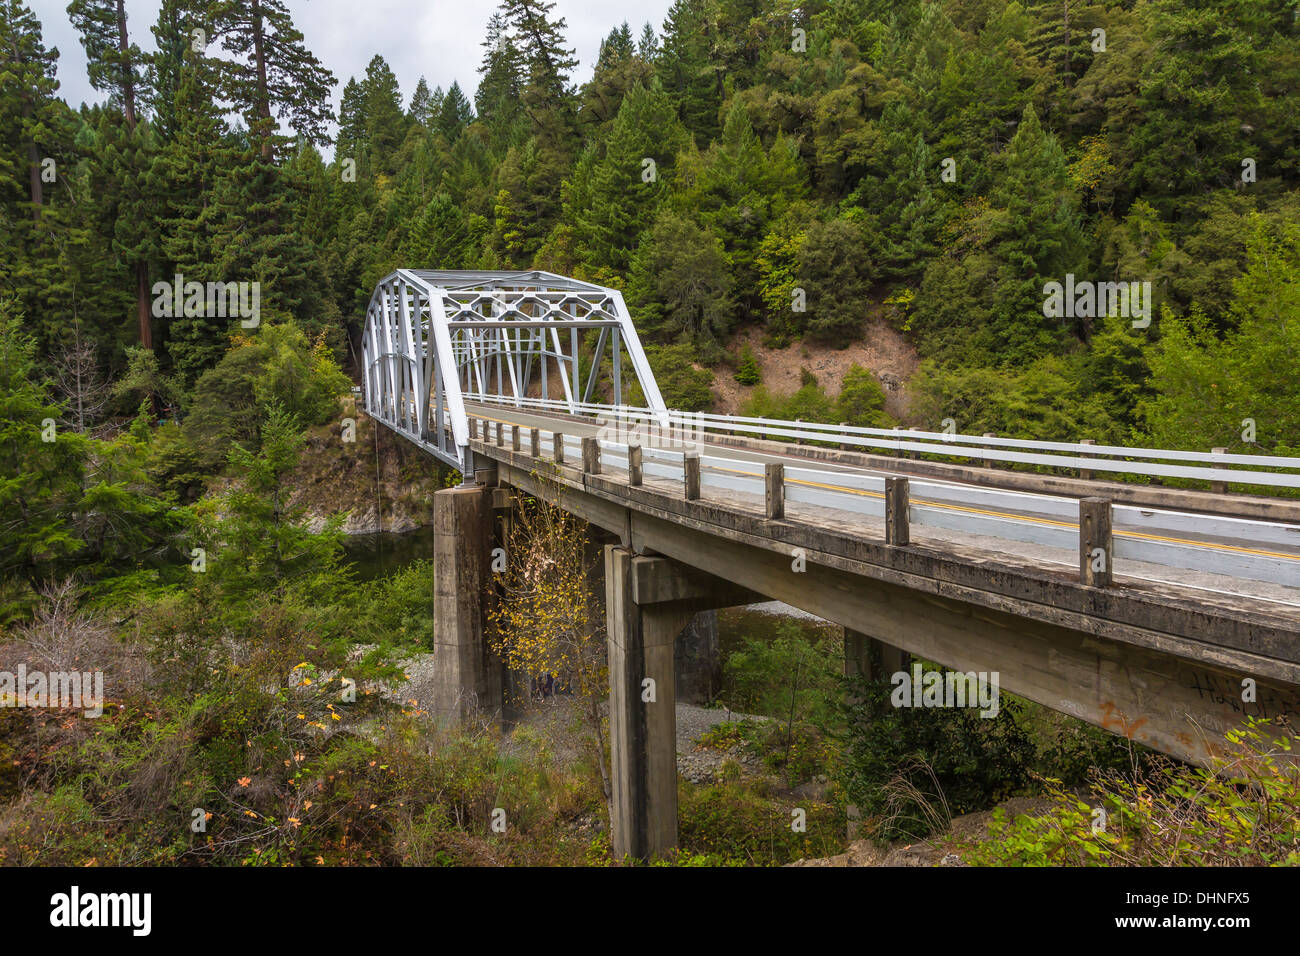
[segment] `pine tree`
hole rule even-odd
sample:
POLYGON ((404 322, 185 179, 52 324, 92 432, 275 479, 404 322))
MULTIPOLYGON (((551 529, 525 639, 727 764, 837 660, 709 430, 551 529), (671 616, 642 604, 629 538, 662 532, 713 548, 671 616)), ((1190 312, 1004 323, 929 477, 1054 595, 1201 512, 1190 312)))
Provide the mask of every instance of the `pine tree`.
POLYGON ((407 119, 401 108, 401 95, 397 80, 391 69, 381 56, 376 55, 371 59, 361 84, 362 102, 362 118, 366 147, 370 160, 372 172, 392 175, 397 170, 396 155, 407 134, 407 119))
POLYGON ((112 230, 114 252, 123 258, 133 274, 139 342, 144 348, 153 348, 149 270, 159 251, 157 194, 146 181, 157 150, 150 129, 137 121, 137 97, 143 82, 142 55, 138 47, 129 41, 124 0, 73 0, 67 10, 86 50, 88 75, 93 88, 109 92, 110 109, 121 109, 121 124, 101 121, 98 132, 101 164, 107 175, 106 191, 100 193, 109 203, 107 222, 100 227, 112 230))
POLYGON ((236 59, 221 61, 222 93, 244 117, 253 138, 265 159, 272 160, 276 146, 286 139, 277 132, 276 116, 287 120, 300 137, 317 145, 328 142, 326 127, 333 117, 327 100, 336 79, 304 45, 302 33, 297 30, 283 0, 212 0, 207 10, 212 27, 211 40, 220 40, 224 49, 236 59))
POLYGON ((501 11, 492 13, 487 25, 485 37, 481 44, 485 51, 478 70, 481 77, 475 96, 475 106, 477 113, 487 124, 492 133, 494 143, 501 144, 501 153, 509 142, 510 135, 520 114, 520 101, 524 80, 524 67, 520 52, 511 35, 509 25, 501 11))
POLYGON ((573 224, 581 260, 601 276, 607 272, 616 277, 625 274, 642 233, 652 225, 659 208, 668 194, 677 152, 686 143, 687 135, 676 116, 671 100, 657 83, 650 89, 635 84, 624 99, 611 128, 605 154, 599 161, 582 163, 574 178, 582 177, 570 192, 573 203, 566 211, 566 219, 573 224))
POLYGON ((137 94, 143 82, 142 65, 143 57, 138 47, 129 41, 124 0, 72 0, 67 9, 73 25, 78 31, 87 57, 87 70, 92 88, 110 93, 110 105, 122 109, 128 129, 135 131, 137 94))
POLYGON ((438 130, 450 144, 454 144, 465 127, 474 120, 473 110, 460 88, 458 82, 453 81, 452 85, 443 98, 436 125, 438 130))
POLYGON ((177 127, 176 102, 187 51, 194 43, 192 31, 197 20, 194 7, 196 0, 162 0, 157 22, 151 27, 157 49, 147 57, 147 82, 142 92, 151 113, 155 136, 160 143, 168 143, 175 136, 177 127))
MULTIPOLYGON (((218 185, 234 154, 223 119, 213 99, 217 77, 211 61, 202 53, 187 48, 174 108, 177 125, 174 138, 164 149, 156 173, 166 200, 162 226, 163 253, 174 271, 189 280, 206 282, 222 279, 213 264, 218 254, 218 212, 215 202, 218 185)), ((166 330, 167 351, 175 368, 189 384, 218 357, 225 346, 224 329, 219 329, 202 317, 188 317, 181 315, 161 320, 166 330)))
POLYGON ((723 89, 721 68, 711 60, 710 51, 716 34, 708 16, 707 0, 674 0, 663 26, 660 48, 655 64, 657 73, 676 104, 681 121, 702 147, 718 135, 723 89))
POLYGON ((407 115, 411 120, 425 128, 431 127, 434 118, 440 110, 442 98, 440 89, 437 95, 431 94, 424 76, 420 76, 412 96, 407 115))

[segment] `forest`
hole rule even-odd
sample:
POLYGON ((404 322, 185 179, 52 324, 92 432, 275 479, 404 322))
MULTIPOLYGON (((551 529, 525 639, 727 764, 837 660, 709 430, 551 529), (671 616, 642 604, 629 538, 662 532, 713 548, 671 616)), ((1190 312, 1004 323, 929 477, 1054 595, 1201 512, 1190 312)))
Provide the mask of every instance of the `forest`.
MULTIPOLYGON (((1300 4, 1295 0, 676 0, 662 24, 612 23, 586 77, 557 2, 503 0, 483 25, 478 73, 433 90, 423 76, 397 76, 377 50, 362 75, 342 79, 309 50, 285 0, 161 0, 156 23, 128 22, 123 0, 77 0, 42 15, 71 18, 101 103, 71 104, 60 95, 60 56, 23 0, 0 0, 0 621, 29 648, 97 649, 114 662, 123 706, 94 731, 28 726, 12 710, 0 714, 0 862, 481 862, 489 851, 456 835, 491 808, 485 781, 518 797, 510 812, 544 827, 599 800, 589 779, 575 790, 539 764, 496 764, 482 738, 456 740, 428 765, 403 714, 365 743, 312 730, 375 717, 375 701, 342 718, 323 689, 355 655, 355 634, 372 636, 357 675, 382 681, 400 670, 390 651, 427 642, 428 596, 414 574, 358 584, 342 565, 339 520, 308 530, 289 486, 306 444, 336 422, 353 382, 366 307, 376 283, 396 268, 550 270, 623 290, 669 406, 712 409, 719 380, 755 387, 748 410, 776 417, 935 427, 950 416, 969 434, 1300 456, 1300 4), (805 374, 797 391, 771 392, 749 346, 847 349, 876 324, 896 330, 920 361, 898 415, 887 415, 876 370, 856 366, 835 382, 805 374), (1145 325, 1118 308, 1050 309, 1048 288, 1077 281, 1149 289, 1145 325), (232 290, 221 318, 184 307, 187 282, 232 290), (313 678, 271 695, 265 680, 290 669, 313 678), (191 811, 220 804, 209 836, 189 826, 191 811), (53 765, 31 755, 52 745, 64 755, 53 765), (405 809, 377 822, 375 806, 405 809)), ((500 853, 531 862, 581 861, 590 847, 560 841, 553 858, 512 844, 500 853)))

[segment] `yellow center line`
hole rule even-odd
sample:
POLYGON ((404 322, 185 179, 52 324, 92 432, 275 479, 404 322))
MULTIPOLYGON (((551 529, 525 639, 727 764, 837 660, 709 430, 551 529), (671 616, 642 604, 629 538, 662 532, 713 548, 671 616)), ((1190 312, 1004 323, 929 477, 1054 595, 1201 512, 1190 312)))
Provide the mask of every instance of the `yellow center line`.
MULTIPOLYGON (((1115 536, 1154 541, 1256 556, 1276 558, 1293 561, 1300 561, 1299 555, 1243 547, 1220 543, 1200 541, 1118 529, 1112 532, 1115 536)), ((910 504, 984 516, 1077 530, 1078 522, 1068 522, 1025 515, 982 509, 942 502, 913 498, 910 504)), ((788 483, 874 498, 884 498, 884 494, 867 490, 806 480, 787 478, 788 483)), ((719 471, 755 478, 764 478, 764 474, 717 466, 710 466, 710 470, 719 471)), ((516 427, 528 427, 513 421, 476 416, 516 427)))

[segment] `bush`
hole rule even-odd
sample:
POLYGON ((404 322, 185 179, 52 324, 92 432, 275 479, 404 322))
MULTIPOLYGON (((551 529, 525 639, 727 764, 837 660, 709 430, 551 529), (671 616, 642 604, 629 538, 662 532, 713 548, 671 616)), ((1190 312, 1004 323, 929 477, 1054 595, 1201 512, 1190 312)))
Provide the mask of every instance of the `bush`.
POLYGON ((1064 790, 1058 781, 1048 781, 1048 790, 1056 805, 1044 815, 1021 815, 1009 822, 1002 811, 996 811, 987 842, 966 847, 965 861, 973 865, 1186 866, 1300 865, 1300 766, 1294 756, 1296 737, 1270 726, 1267 720, 1250 719, 1244 728, 1227 734, 1229 749, 1208 768, 1195 768, 1160 757, 1150 768, 1097 773, 1086 801, 1064 790))
POLYGON ((855 426, 868 427, 882 427, 888 423, 884 413, 885 393, 874 373, 854 363, 844 375, 836 402, 836 410, 839 420, 855 426))
POLYGON ((741 354, 741 362, 734 376, 736 381, 743 386, 753 386, 759 384, 761 376, 757 360, 750 346, 745 344, 741 354))
MULTIPOLYGON (((714 401, 711 389, 714 377, 708 369, 697 369, 694 365, 694 350, 689 346, 680 344, 671 346, 646 346, 645 351, 665 403, 669 408, 684 411, 710 411, 714 401)), ((639 386, 633 385, 625 399, 628 404, 644 406, 645 402, 639 386)))
POLYGON ((846 679, 843 709, 847 722, 842 780, 850 800, 866 814, 880 817, 875 833, 878 839, 919 838, 941 827, 953 815, 987 809, 1022 788, 1028 780, 1035 747, 1017 721, 1023 705, 1004 693, 997 716, 983 719, 977 709, 967 707, 893 708, 890 699, 893 688, 890 683, 857 677, 846 679))

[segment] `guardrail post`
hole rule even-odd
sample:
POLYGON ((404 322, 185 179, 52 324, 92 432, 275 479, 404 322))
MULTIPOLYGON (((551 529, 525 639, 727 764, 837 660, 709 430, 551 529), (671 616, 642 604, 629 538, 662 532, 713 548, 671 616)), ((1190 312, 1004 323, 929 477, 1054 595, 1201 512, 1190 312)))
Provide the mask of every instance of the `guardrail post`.
POLYGON ((560 465, 564 464, 565 456, 565 448, 564 437, 562 433, 555 432, 553 435, 553 460, 555 464, 560 465))
MULTIPOLYGON (((839 450, 848 450, 849 446, 847 442, 841 441, 839 444, 839 450)), ((849 422, 840 422, 839 424, 842 429, 849 426, 849 422)))
POLYGON ((780 519, 784 518, 785 511, 784 504, 784 465, 778 462, 770 462, 765 465, 765 517, 770 520, 780 519))
POLYGON ((696 500, 700 498, 700 472, 701 460, 699 455, 689 455, 683 457, 684 475, 684 491, 686 500, 696 500))
POLYGON ((628 470, 629 486, 638 487, 643 484, 643 454, 641 445, 628 445, 628 470))
MULTIPOLYGON (((982 437, 986 439, 999 437, 994 433, 983 433, 982 437)), ((984 467, 989 468, 994 467, 994 463, 990 460, 986 459, 984 462, 984 467)))
POLYGON ((516 452, 520 451, 520 429, 518 425, 512 423, 511 428, 511 444, 512 450, 516 452))
POLYGON ((478 420, 472 417, 469 417, 468 421, 470 436, 473 440, 478 438, 478 420))
MULTIPOLYGON (((906 454, 906 457, 913 459, 919 459, 921 456, 921 452, 913 450, 909 450, 906 454)), ((913 426, 908 429, 909 432, 915 432, 923 430, 918 427, 913 426)))
POLYGON ((535 459, 540 457, 540 430, 537 428, 530 428, 530 456, 535 459))
POLYGON ((905 478, 885 478, 885 521, 886 543, 890 545, 905 546, 910 543, 909 492, 909 480, 905 478))
POLYGON ((1110 499, 1098 497, 1080 498, 1079 535, 1080 559, 1080 579, 1082 584, 1095 587, 1109 587, 1112 583, 1113 568, 1112 531, 1112 503, 1110 499))
POLYGON ((582 441, 583 463, 583 471, 588 474, 597 475, 601 474, 601 450, 598 440, 593 437, 584 437, 582 441))
MULTIPOLYGON (((1211 484, 1211 493, 1222 494, 1227 494, 1227 482, 1214 481, 1211 484)), ((1227 448, 1223 447, 1214 447, 1211 454, 1218 455, 1222 455, 1227 453, 1227 448)))
MULTIPOLYGON (((1080 468, 1080 478, 1084 480, 1092 480, 1093 476, 1093 473, 1091 469, 1086 469, 1080 468)), ((1081 439, 1079 444, 1086 445, 1094 445, 1097 443, 1092 439, 1081 439)))
MULTIPOLYGON (((802 439, 797 437, 793 439, 796 449, 799 448, 802 443, 802 439)), ((802 418, 797 418, 793 421, 796 426, 802 423, 802 418)), ((798 428, 793 430, 799 430, 798 428)))
POLYGON ((495 443, 497 447, 502 447, 504 443, 503 440, 503 427, 501 422, 495 422, 495 443))

